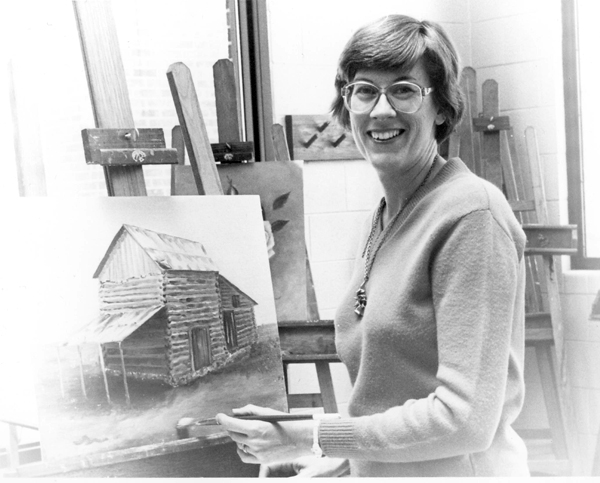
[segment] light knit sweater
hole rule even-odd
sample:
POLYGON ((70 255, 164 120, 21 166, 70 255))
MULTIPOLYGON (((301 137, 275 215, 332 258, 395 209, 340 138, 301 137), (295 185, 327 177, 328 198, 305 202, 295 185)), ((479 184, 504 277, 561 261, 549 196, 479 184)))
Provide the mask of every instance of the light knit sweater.
MULTIPOLYGON (((359 255, 349 288, 336 315, 335 323, 337 352, 349 371, 353 387, 348 409, 351 417, 321 421, 318 440, 326 456, 349 458, 353 476, 528 476, 526 446, 511 426, 522 406, 524 391, 523 371, 524 351, 524 233, 500 190, 471 173, 461 160, 453 158, 423 187, 417 191, 394 225, 389 237, 378 252, 366 288, 368 302, 362 319, 354 313, 354 296, 364 274, 364 260, 359 255)), ((361 243, 361 253, 371 226, 369 222, 361 243)))

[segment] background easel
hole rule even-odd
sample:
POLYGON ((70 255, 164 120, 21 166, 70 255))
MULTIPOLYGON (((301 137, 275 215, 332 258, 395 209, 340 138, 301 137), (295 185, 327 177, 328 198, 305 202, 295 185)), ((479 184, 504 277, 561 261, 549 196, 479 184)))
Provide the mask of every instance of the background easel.
POLYGON ((496 80, 486 80, 482 86, 482 111, 478 109, 477 83, 476 72, 471 68, 464 68, 461 78, 461 84, 467 104, 466 115, 445 147, 448 157, 460 156, 473 172, 493 183, 504 192, 516 215, 522 223, 527 236, 526 259, 527 270, 526 301, 526 346, 535 349, 549 425, 548 430, 520 430, 521 435, 530 443, 530 468, 534 474, 569 475, 580 470, 581 465, 576 430, 574 410, 568 382, 564 331, 559 289, 560 265, 555 256, 577 253, 576 225, 550 225, 535 131, 531 126, 525 130, 526 157, 519 159, 512 127, 508 116, 499 116, 499 89, 496 80), (552 450, 550 456, 537 448, 545 440, 550 440, 552 450))
MULTIPOLYGON (((284 370, 288 392, 288 408, 301 408, 322 407, 326 413, 336 413, 338 410, 329 362, 340 362, 335 349, 333 320, 320 320, 316 299, 316 295, 312 281, 310 266, 307 254, 307 281, 308 321, 283 321, 278 323, 284 370), (288 369, 290 364, 314 364, 316 371, 319 385, 320 393, 289 394, 288 369)), ((277 160, 283 162, 292 160, 282 126, 275 124, 272 128, 272 137, 277 160)))

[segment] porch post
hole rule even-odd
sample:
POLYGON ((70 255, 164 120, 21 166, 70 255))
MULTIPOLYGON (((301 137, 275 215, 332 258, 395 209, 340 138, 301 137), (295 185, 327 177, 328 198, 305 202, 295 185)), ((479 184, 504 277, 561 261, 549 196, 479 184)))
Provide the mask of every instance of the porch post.
POLYGON ((111 404, 111 400, 110 397, 108 384, 106 370, 104 361, 102 348, 102 344, 98 344, 99 352, 99 356, 101 368, 102 373, 104 382, 105 390, 108 403, 111 404))
POLYGON ((77 345, 78 354, 79 358, 79 362, 80 378, 82 390, 83 394, 86 399, 88 398, 85 384, 83 368, 83 361, 81 351, 81 346, 77 345))
POLYGON ((130 395, 129 392, 126 373, 125 370, 124 355, 122 347, 122 344, 119 340, 118 344, 121 361, 121 365, 124 385, 126 400, 127 405, 131 405, 130 395))

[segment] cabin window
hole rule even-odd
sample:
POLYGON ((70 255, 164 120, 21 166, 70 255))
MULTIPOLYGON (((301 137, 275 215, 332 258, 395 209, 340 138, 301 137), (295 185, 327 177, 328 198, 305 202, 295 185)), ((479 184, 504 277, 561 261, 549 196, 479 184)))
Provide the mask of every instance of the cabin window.
POLYGON ((232 295, 232 306, 235 308, 239 308, 240 306, 240 296, 236 294, 234 295, 232 295))
POLYGON ((223 320, 225 337, 227 348, 230 352, 234 350, 238 347, 237 332, 236 322, 235 317, 234 311, 230 310, 223 310, 223 320))
POLYGON ((208 328, 193 328, 190 332, 193 371, 197 371, 205 367, 210 366, 211 362, 210 341, 209 332, 208 328))

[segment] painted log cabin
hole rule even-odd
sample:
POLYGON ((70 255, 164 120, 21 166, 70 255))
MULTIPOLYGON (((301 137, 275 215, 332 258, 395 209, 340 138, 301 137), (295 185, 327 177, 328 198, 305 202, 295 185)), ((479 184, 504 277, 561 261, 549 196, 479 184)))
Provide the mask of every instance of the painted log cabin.
POLYGON ((99 281, 100 315, 69 339, 69 344, 96 343, 101 345, 101 365, 104 373, 142 380, 161 380, 174 387, 188 384, 206 374, 243 358, 258 339, 254 308, 256 302, 223 276, 208 255, 201 243, 125 224, 118 231, 94 274, 99 281))

